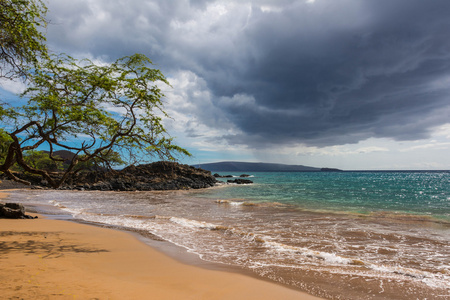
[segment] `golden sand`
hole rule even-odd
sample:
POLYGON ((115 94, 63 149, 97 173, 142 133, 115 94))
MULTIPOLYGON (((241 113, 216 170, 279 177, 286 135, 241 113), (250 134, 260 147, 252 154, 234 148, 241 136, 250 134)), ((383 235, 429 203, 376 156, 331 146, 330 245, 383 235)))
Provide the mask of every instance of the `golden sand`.
MULTIPOLYGON (((148 246, 132 235, 124 232, 71 222, 39 218, 31 220, 12 220, 0 219, 0 294, 3 299, 309 299, 320 299, 309 295, 277 284, 240 274, 206 269, 181 263, 148 246)), ((0 192, 0 198, 6 196, 0 192)))

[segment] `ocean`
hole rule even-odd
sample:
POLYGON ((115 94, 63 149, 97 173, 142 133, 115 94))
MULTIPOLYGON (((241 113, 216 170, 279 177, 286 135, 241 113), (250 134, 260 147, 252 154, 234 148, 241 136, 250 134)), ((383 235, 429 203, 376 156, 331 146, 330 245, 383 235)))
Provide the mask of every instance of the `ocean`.
MULTIPOLYGON (((255 184, 247 185, 224 184, 213 188, 201 190, 157 192, 113 192, 18 190, 13 193, 8 200, 35 206, 38 212, 53 215, 57 218, 67 218, 136 231, 181 247, 205 261, 236 267, 266 279, 272 280, 329 299, 450 299, 450 171, 422 172, 311 172, 247 173, 255 184)), ((220 174, 239 176, 237 173, 220 174)))

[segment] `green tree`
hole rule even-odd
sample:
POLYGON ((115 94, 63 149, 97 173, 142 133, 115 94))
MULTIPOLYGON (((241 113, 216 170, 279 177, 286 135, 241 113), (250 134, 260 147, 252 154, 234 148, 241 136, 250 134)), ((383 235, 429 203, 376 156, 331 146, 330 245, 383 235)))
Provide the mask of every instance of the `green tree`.
POLYGON ((12 139, 11 138, 6 131, 0 128, 0 164, 3 164, 7 155, 8 149, 9 149, 9 145, 12 143, 12 139))
POLYGON ((14 123, 14 129, 9 132, 12 141, 0 170, 15 180, 22 181, 9 171, 15 162, 29 173, 41 175, 54 187, 58 187, 70 176, 81 169, 76 166, 85 161, 108 161, 108 155, 115 153, 127 154, 133 162, 141 158, 157 157, 161 159, 174 160, 177 154, 190 155, 186 150, 175 145, 162 124, 162 117, 168 117, 164 110, 162 101, 163 95, 158 85, 169 83, 159 70, 151 68, 152 62, 144 55, 137 54, 122 58, 109 65, 99 66, 88 60, 79 61, 67 56, 59 56, 46 60, 29 76, 30 86, 21 96, 29 98, 27 105, 8 109, 2 121, 6 119, 8 124, 14 123), (55 149, 69 150, 75 154, 65 171, 56 177, 51 172, 31 166, 24 157, 24 151, 34 150, 44 145, 49 149, 49 158, 55 161, 61 160, 54 156, 55 149))
POLYGON ((20 76, 26 76, 29 69, 35 67, 40 58, 47 58, 47 48, 45 43, 46 39, 42 31, 47 25, 45 18, 47 8, 41 0, 0 0, 0 78, 6 78, 11 79, 20 76))
POLYGON ((11 171, 12 167, 17 165, 28 173, 42 175, 52 186, 58 187, 70 176, 87 166, 98 165, 111 168, 115 164, 123 164, 120 155, 127 155, 130 163, 137 163, 139 159, 152 157, 173 160, 177 154, 190 155, 186 150, 175 145, 162 124, 162 117, 168 117, 163 108, 163 95, 158 85, 169 83, 159 70, 151 68, 152 63, 145 55, 137 54, 120 59, 109 65, 99 66, 88 60, 79 61, 64 55, 50 57, 47 51, 46 40, 42 30, 47 24, 45 17, 47 9, 42 0, 0 0, 0 78, 15 79, 19 77, 26 78, 29 87, 21 96, 29 100, 26 106, 14 107, 4 102, 0 102, 0 157, 0 170, 14 180, 25 182, 14 175, 11 171), (58 166, 62 162, 66 167, 63 172, 56 172, 46 164, 42 165, 44 152, 37 152, 38 148, 44 146, 49 149, 47 162, 58 166), (55 150, 68 150, 75 154, 68 162, 54 154, 55 150))
POLYGON ((30 150, 25 153, 24 154, 24 161, 32 168, 36 169, 40 169, 48 171, 55 171, 62 170, 63 165, 58 156, 54 157, 58 160, 52 160, 49 156, 48 154, 43 151, 30 150))
POLYGON ((110 150, 105 150, 100 153, 96 158, 87 161, 83 161, 84 157, 81 157, 82 162, 79 165, 80 170, 84 169, 89 170, 104 170, 111 169, 114 167, 120 166, 126 164, 126 162, 122 158, 119 153, 109 149, 110 150))

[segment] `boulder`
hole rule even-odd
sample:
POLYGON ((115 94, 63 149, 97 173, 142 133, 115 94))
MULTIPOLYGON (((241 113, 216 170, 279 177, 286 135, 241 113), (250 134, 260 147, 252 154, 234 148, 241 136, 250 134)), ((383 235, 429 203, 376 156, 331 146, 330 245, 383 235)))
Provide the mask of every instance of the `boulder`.
POLYGON ((232 175, 221 175, 217 173, 216 172, 213 176, 217 178, 231 178, 234 176, 232 175))
POLYGON ((226 181, 229 183, 242 184, 252 184, 253 182, 253 181, 246 179, 236 179, 234 180, 230 180, 226 181))
POLYGON ((33 219, 34 217, 25 214, 25 209, 23 205, 18 203, 6 203, 4 204, 0 203, 0 218, 15 219, 33 219))

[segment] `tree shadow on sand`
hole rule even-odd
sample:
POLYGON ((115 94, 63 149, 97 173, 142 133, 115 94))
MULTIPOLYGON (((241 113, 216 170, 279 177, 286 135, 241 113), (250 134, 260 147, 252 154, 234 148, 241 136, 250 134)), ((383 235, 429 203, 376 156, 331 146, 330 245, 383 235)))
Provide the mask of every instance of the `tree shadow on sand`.
POLYGON ((55 258, 60 257, 67 253, 93 253, 110 252, 107 250, 98 248, 91 246, 78 245, 64 239, 60 238, 60 233, 56 232, 26 232, 4 231, 0 231, 0 256, 9 254, 15 252, 21 252, 27 254, 38 254, 42 255, 42 258, 55 258), (1 241, 2 238, 8 238, 7 241, 1 241), (16 239, 12 241, 8 240, 12 237, 16 239), (44 237, 45 241, 42 241, 42 237, 44 237))

